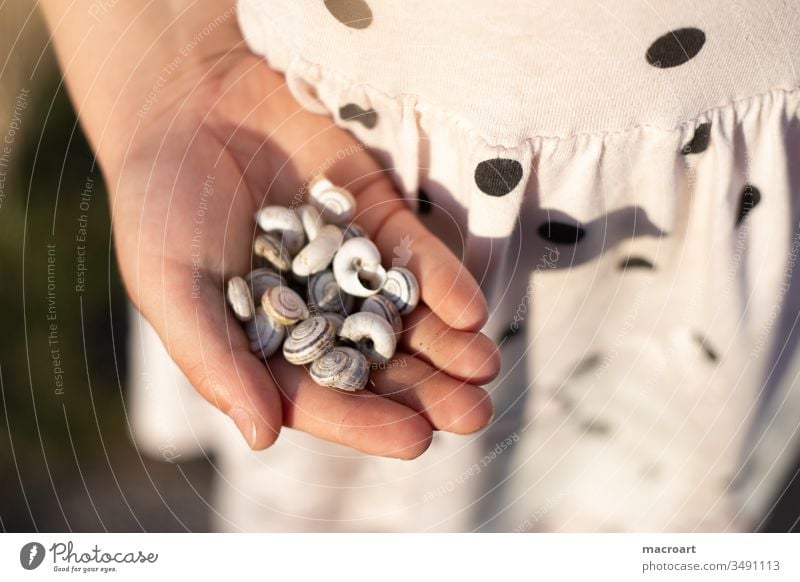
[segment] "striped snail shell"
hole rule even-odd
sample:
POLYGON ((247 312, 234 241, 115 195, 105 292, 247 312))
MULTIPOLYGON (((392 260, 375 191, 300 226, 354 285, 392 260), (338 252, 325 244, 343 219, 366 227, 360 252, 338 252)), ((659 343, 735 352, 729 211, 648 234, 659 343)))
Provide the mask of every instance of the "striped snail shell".
POLYGON ((344 230, 344 240, 346 241, 352 238, 364 238, 368 237, 367 233, 363 227, 357 223, 353 222, 348 225, 344 230))
POLYGON ((386 279, 386 272, 382 266, 380 252, 374 243, 367 238, 357 237, 343 243, 333 260, 333 270, 338 284, 342 290, 351 295, 359 297, 366 297, 378 293, 382 288, 386 279))
POLYGON ((297 214, 305 231, 306 236, 309 242, 315 239, 321 228, 326 225, 320 213, 313 205, 303 205, 297 209, 297 214))
POLYGON ((335 333, 337 336, 340 334, 345 318, 345 316, 340 313, 330 311, 321 313, 320 315, 329 321, 334 327, 335 333))
POLYGON ((308 290, 309 304, 320 311, 325 312, 335 312, 343 314, 349 313, 353 308, 354 298, 340 289, 332 271, 328 270, 316 274, 311 277, 308 283, 308 290))
POLYGON ((250 342, 250 347, 251 351, 265 359, 269 357, 279 349, 284 339, 286 332, 286 328, 269 317, 262 307, 258 306, 255 310, 254 318, 252 320, 245 322, 245 330, 250 342))
POLYGON ((329 351, 313 362, 310 368, 310 375, 313 381, 320 385, 353 392, 364 389, 369 378, 369 364, 365 356, 356 350, 348 347, 338 347, 329 351))
POLYGON ((228 282, 226 295, 228 302, 237 318, 242 321, 248 321, 253 319, 255 310, 252 294, 248 285, 244 278, 235 275, 228 282))
POLYGON ((384 318, 391 326, 396 334, 402 333, 402 318, 395 305, 388 297, 378 294, 367 298, 363 302, 360 311, 372 313, 376 314, 384 318))
POLYGON ((346 318, 339 336, 351 341, 367 358, 371 362, 380 364, 389 361, 395 353, 396 347, 396 336, 390 324, 382 317, 374 313, 364 312, 358 312, 346 318))
POLYGON ((271 265, 280 271, 287 271, 291 268, 292 260, 287 248, 283 245, 281 241, 271 234, 265 234, 263 233, 256 236, 254 241, 253 250, 256 255, 265 259, 271 265))
POLYGON ((355 214, 356 204, 354 197, 348 190, 335 186, 325 176, 319 175, 309 185, 309 195, 311 203, 319 210, 325 220, 332 224, 342 225, 350 222, 355 214))
POLYGON ((289 287, 281 285, 270 288, 262 297, 262 306, 266 313, 274 320, 283 325, 292 325, 300 321, 309 317, 309 311, 302 297, 289 287))
POLYGON ((381 292, 394 303, 401 315, 406 315, 412 312, 418 304, 420 295, 419 286, 416 278, 411 271, 403 267, 394 267, 387 272, 387 277, 381 292))
POLYGON ((286 282, 282 275, 271 269, 266 267, 254 269, 244 278, 249 284, 253 299, 259 305, 264 293, 271 287, 282 285, 286 285, 286 282))
POLYGON ((342 244, 342 232, 336 225, 326 225, 320 229, 316 237, 297 254, 291 264, 292 272, 298 277, 303 278, 324 270, 328 267, 342 244))
POLYGON ((279 239, 287 250, 290 256, 294 256, 305 245, 305 230, 300 219, 290 208, 279 206, 268 206, 259 210, 256 214, 256 220, 260 228, 265 232, 274 236, 279 239))
POLYGON ((325 318, 321 316, 313 316, 301 322, 292 329, 283 346, 283 353, 286 360, 290 363, 297 365, 303 365, 314 361, 332 348, 335 340, 335 333, 333 325, 325 318))

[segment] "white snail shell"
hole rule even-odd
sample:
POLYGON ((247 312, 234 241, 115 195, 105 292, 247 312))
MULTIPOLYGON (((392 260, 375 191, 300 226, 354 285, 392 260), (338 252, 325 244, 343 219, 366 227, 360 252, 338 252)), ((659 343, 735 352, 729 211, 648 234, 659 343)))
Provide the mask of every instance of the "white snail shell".
POLYGON ((355 391, 362 390, 366 385, 369 378, 369 364, 365 356, 356 350, 348 347, 338 347, 329 351, 313 362, 310 368, 310 376, 317 384, 347 391, 355 391))
POLYGON ((389 323, 396 334, 402 333, 402 318, 395 304, 387 297, 380 294, 376 294, 364 300, 361 306, 360 312, 367 312, 376 314, 382 317, 389 323))
POLYGON ((416 278, 411 271, 403 267, 394 267, 388 271, 386 279, 381 292, 394 303, 401 315, 406 315, 412 312, 416 307, 419 301, 420 295, 419 285, 416 278))
POLYGON ((305 230, 300 219, 292 210, 286 207, 278 206, 268 206, 259 210, 256 214, 256 220, 260 228, 265 232, 276 236, 281 240, 291 256, 293 256, 305 245, 305 230))
POLYGON ((366 238, 358 237, 349 240, 344 243, 336 254, 333 260, 333 270, 339 287, 347 293, 359 297, 367 297, 380 291, 386 280, 386 271, 381 265, 381 257, 379 251, 373 242, 366 238))
POLYGON ((354 298, 340 289, 332 271, 327 270, 315 274, 309 279, 308 286, 308 292, 309 304, 318 310, 324 312, 334 312, 346 314, 353 310, 354 298))
POLYGON ((368 237, 366 231, 362 226, 357 223, 353 222, 348 225, 344 230, 344 240, 346 241, 352 238, 357 238, 359 237, 364 238, 368 237))
POLYGON ((298 208, 297 213, 305 232, 307 238, 309 242, 315 239, 320 229, 326 224, 320 213, 313 205, 304 205, 298 208))
POLYGON ((246 281, 241 277, 235 276, 228 281, 226 297, 234 313, 239 320, 244 321, 252 320, 254 316, 255 308, 252 295, 249 287, 246 281))
POLYGON ((253 299, 259 305, 264 293, 271 287, 282 285, 286 285, 286 281, 279 273, 268 268, 258 268, 250 272, 245 279, 249 284, 253 299))
POLYGON ((291 331, 283 346, 283 353, 286 360, 290 363, 297 365, 303 365, 314 361, 332 348, 335 340, 335 332, 332 324, 325 318, 321 316, 313 316, 297 324, 291 331))
POLYGON ((226 296, 236 317, 242 320, 252 350, 266 359, 281 348, 285 359, 293 365, 309 365, 310 378, 318 384, 349 392, 361 391, 368 385, 371 366, 388 362, 394 356, 403 325, 402 316, 411 312, 420 300, 419 284, 410 270, 403 268, 384 269, 380 252, 363 227, 352 221, 356 211, 356 201, 352 194, 320 175, 309 184, 309 203, 294 209, 270 205, 256 212, 255 218, 261 231, 252 243, 258 267, 244 277, 233 277, 227 282, 226 296))
POLYGON ((396 349, 396 336, 390 324, 382 317, 373 313, 365 312, 360 312, 349 316, 345 320, 339 337, 349 340, 355 344, 356 348, 364 354, 370 362, 379 363, 384 363, 391 359, 396 349))
POLYGON ((286 332, 286 327, 272 320, 260 306, 255 309, 254 318, 245 323, 245 330, 250 342, 250 347, 251 351, 265 359, 269 357, 279 349, 284 339, 286 332))
POLYGON ((256 236, 253 247, 254 253, 263 258, 271 265, 280 271, 288 271, 292 265, 292 260, 287 248, 273 235, 263 233, 256 236))
POLYGON ((297 277, 303 278, 324 270, 328 267, 339 249, 342 242, 342 232, 336 225, 326 225, 320 229, 316 237, 296 255, 291 265, 292 271, 297 277))
POLYGON ((325 220, 330 223, 340 225, 350 222, 355 214, 356 204, 354 197, 348 190, 336 186, 323 176, 317 176, 309 185, 309 195, 311 202, 320 212, 325 220))
POLYGON ((300 321, 309 317, 309 311, 302 297, 292 289, 286 286, 276 286, 269 289, 262 297, 262 306, 267 314, 278 323, 285 325, 292 325, 300 321))
POLYGON ((319 314, 329 321, 333 325, 335 333, 337 336, 340 334, 345 318, 345 316, 340 313, 330 311, 319 314))

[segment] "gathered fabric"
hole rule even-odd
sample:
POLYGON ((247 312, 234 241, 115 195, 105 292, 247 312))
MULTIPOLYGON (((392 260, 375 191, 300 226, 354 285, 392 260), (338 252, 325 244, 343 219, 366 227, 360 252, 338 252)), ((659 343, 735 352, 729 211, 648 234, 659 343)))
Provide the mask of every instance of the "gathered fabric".
POLYGON ((370 149, 423 220, 462 257, 490 299, 491 319, 485 331, 501 344, 504 372, 490 387, 496 408, 495 422, 481 434, 464 437, 439 435, 423 459, 407 463, 370 458, 304 437, 286 438, 252 462, 239 453, 227 457, 247 494, 229 483, 226 519, 248 529, 318 529, 552 531, 720 531, 754 528, 775 493, 775 475, 786 469, 786 460, 757 449, 765 437, 784 448, 793 441, 800 417, 791 384, 800 294, 794 275, 800 241, 800 8, 788 1, 676 3, 656 7, 629 0, 607 4, 582 0, 393 2, 378 0, 239 0, 238 16, 248 47, 285 75, 294 96, 309 110, 332 117, 370 149))

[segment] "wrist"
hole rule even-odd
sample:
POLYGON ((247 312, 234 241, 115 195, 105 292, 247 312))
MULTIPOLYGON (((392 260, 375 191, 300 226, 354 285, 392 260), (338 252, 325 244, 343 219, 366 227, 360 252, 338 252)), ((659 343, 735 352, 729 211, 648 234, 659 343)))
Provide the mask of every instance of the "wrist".
POLYGON ((61 0, 41 0, 42 8, 51 31, 55 48, 71 96, 88 138, 105 170, 124 152, 132 135, 143 122, 158 117, 160 110, 166 110, 194 81, 192 77, 203 63, 242 42, 235 16, 235 0, 167 0, 145 4, 123 0, 75 0, 68 4, 61 0))

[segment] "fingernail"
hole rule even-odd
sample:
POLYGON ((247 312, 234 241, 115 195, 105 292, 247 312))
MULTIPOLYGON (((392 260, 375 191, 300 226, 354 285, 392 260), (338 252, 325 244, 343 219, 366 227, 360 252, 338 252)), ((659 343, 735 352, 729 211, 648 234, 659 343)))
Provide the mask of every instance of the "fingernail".
POLYGON ((250 447, 252 447, 256 440, 256 427, 250 414, 245 409, 238 407, 234 407, 229 411, 228 416, 232 419, 250 447))

